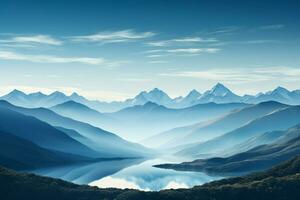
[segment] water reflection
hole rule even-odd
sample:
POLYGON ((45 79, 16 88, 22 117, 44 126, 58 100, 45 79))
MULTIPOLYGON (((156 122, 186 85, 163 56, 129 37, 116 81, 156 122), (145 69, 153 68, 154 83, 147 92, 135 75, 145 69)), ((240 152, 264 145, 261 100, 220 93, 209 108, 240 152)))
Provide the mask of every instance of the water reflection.
POLYGON ((81 184, 88 184, 94 181, 113 174, 127 167, 138 164, 144 161, 144 159, 122 159, 124 160, 105 161, 89 164, 82 164, 59 167, 52 168, 42 169, 33 171, 34 173, 46 176, 63 179, 74 183, 81 184))
POLYGON ((176 171, 168 169, 163 169, 152 167, 154 165, 168 162, 169 163, 173 161, 162 159, 155 159, 153 160, 148 160, 139 164, 131 166, 118 172, 114 174, 100 179, 92 182, 91 181, 90 185, 97 186, 101 188, 115 187, 124 189, 125 188, 129 188, 134 189, 155 191, 163 189, 189 188, 191 187, 222 178, 223 177, 214 177, 207 175, 203 173, 195 172, 188 172, 176 171))
POLYGON ((183 160, 165 158, 160 158, 149 160, 137 159, 129 159, 109 161, 105 161, 89 164, 85 164, 42 169, 33 172, 41 175, 64 179, 65 180, 80 184, 87 184, 100 187, 98 188, 106 188, 111 187, 124 189, 127 188, 151 191, 155 191, 165 189, 189 188, 198 185, 222 178, 220 177, 215 177, 199 172, 190 172, 176 171, 169 169, 164 169, 152 167, 156 164, 180 162, 183 160))

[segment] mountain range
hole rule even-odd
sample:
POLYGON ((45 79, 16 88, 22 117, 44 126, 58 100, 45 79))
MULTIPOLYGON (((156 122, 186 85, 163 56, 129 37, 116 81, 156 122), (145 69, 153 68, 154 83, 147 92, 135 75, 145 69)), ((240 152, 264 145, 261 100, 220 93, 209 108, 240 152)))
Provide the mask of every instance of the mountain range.
POLYGON ((5 101, 1 100, 0 103, 0 109, 2 116, 0 122, 0 130, 12 133, 27 140, 29 140, 40 146, 50 149, 72 153, 83 151, 80 146, 87 148, 90 152, 79 154, 84 156, 88 155, 100 158, 111 157, 136 157, 153 155, 153 151, 138 144, 129 142, 112 133, 91 125, 65 117, 45 108, 25 108, 13 105, 5 101), (71 147, 68 143, 72 144, 75 147, 71 147))
POLYGON ((272 101, 257 104, 244 107, 245 108, 238 109, 223 116, 219 117, 216 116, 214 120, 204 121, 206 122, 200 122, 187 126, 175 128, 159 134, 153 136, 147 139, 148 142, 154 144, 163 148, 169 148, 177 145, 182 145, 195 142, 203 142, 209 140, 233 130, 238 128, 255 119, 266 115, 279 109, 290 107, 287 105, 272 101))
POLYGON ((96 157, 98 153, 83 145, 79 142, 61 131, 56 129, 50 125, 34 117, 28 116, 0 106, 0 130, 10 133, 16 136, 30 141, 40 146, 41 147, 57 151, 76 154, 84 156, 84 155, 88 155, 91 157, 96 157), (17 121, 17 126, 15 125, 17 121))
MULTIPOLYGON (((40 168, 60 166, 78 163, 87 162, 91 162, 92 160, 91 158, 80 156, 74 154, 57 151, 41 147, 30 141, 9 133, 0 130, 0 164, 3 166, 8 167, 12 169, 19 170, 30 170, 40 168)), ((74 151, 76 154, 76 149, 74 151)))
POLYGON ((220 173, 224 175, 225 173, 233 174, 248 173, 254 171, 258 171, 266 169, 271 167, 281 162, 289 159, 300 154, 300 125, 296 125, 296 126, 284 131, 274 133, 268 131, 267 135, 276 135, 277 141, 273 142, 269 141, 271 143, 267 144, 259 145, 247 151, 240 153, 235 154, 231 156, 225 157, 216 157, 205 159, 200 159, 190 162, 186 162, 179 164, 169 164, 159 165, 156 167, 169 168, 178 170, 201 171, 212 173, 220 173))
POLYGON ((253 104, 268 101, 276 101, 284 104, 295 105, 300 104, 300 90, 290 91, 282 87, 278 87, 271 91, 264 93, 259 93, 256 95, 248 95, 240 96, 235 94, 229 89, 219 82, 213 87, 202 94, 194 89, 184 97, 180 97, 172 98, 162 90, 155 88, 149 92, 143 91, 134 97, 123 101, 118 101, 106 102, 94 100, 90 100, 74 92, 69 96, 57 91, 47 95, 40 92, 26 94, 18 90, 14 90, 8 94, 1 97, 0 98, 18 106, 34 108, 39 107, 51 107, 69 101, 74 101, 85 105, 100 112, 115 112, 125 108, 137 105, 142 105, 148 102, 152 102, 170 108, 184 108, 199 104, 212 102, 217 103, 231 103, 235 102, 253 104))
POLYGON ((212 139, 204 142, 199 142, 192 145, 178 152, 179 155, 182 155, 194 157, 206 157, 212 154, 216 154, 224 151, 240 143, 242 143, 254 137, 256 137, 266 132, 271 131, 285 130, 300 123, 300 106, 290 106, 292 107, 283 108, 270 113, 264 116, 259 117, 236 129, 228 132, 212 139))
POLYGON ((177 170, 198 171, 213 173, 223 173, 231 175, 235 173, 247 173, 268 168, 299 154, 300 150, 300 106, 298 105, 299 91, 289 91, 283 88, 279 87, 273 91, 253 96, 246 95, 242 97, 235 94, 223 85, 219 83, 211 89, 203 93, 193 90, 185 97, 172 98, 158 88, 152 90, 148 92, 144 91, 133 98, 120 102, 109 102, 91 101, 75 93, 68 95, 58 92, 47 95, 40 93, 27 94, 16 90, 2 97, 0 101, 0 165, 18 170, 30 170, 77 163, 96 162, 103 159, 150 158, 159 155, 170 155, 192 161, 176 164, 162 164, 157 167, 170 168, 177 170), (159 147, 154 150, 147 147, 159 147))
POLYGON ((97 126, 116 133, 125 138, 135 141, 139 141, 162 131, 178 126, 187 125, 221 116, 236 109, 239 109, 248 106, 248 104, 240 103, 217 104, 215 103, 200 104, 188 108, 176 109, 172 109, 152 102, 148 102, 142 105, 138 105, 126 108, 114 113, 101 113, 82 104, 73 101, 69 101, 50 108, 53 111, 63 116, 71 118, 97 126))
POLYGON ((175 109, 156 104, 156 103, 149 102, 143 105, 138 105, 131 107, 126 108, 114 113, 111 113, 109 116, 119 121, 121 126, 115 125, 113 130, 121 134, 129 133, 132 134, 131 139, 137 138, 138 139, 143 139, 144 144, 149 144, 144 139, 145 139, 157 133, 168 130, 174 127, 187 125, 196 123, 197 122, 205 121, 213 119, 213 118, 222 116, 234 110, 246 107, 249 104, 239 103, 234 103, 220 104, 212 103, 200 104, 196 105, 186 108, 175 109))

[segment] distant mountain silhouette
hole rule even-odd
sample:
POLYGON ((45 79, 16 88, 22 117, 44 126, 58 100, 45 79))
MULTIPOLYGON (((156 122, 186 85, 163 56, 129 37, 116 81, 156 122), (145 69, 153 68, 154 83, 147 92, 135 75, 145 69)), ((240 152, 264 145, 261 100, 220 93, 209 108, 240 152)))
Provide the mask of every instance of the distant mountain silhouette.
POLYGON ((255 103, 267 101, 275 101, 287 104, 295 105, 300 104, 300 90, 298 90, 290 91, 282 87, 277 87, 277 88, 272 91, 271 91, 264 93, 260 93, 254 96, 247 96, 243 97, 242 101, 250 103, 255 103))
POLYGON ((212 89, 207 91, 198 99, 197 103, 205 103, 209 102, 222 103, 227 103, 238 102, 240 101, 240 97, 232 92, 226 87, 222 84, 218 83, 212 89))
POLYGON ((237 173, 248 173, 252 171, 257 171, 269 168, 281 162, 285 161, 294 157, 300 154, 300 125, 286 131, 280 133, 283 138, 277 141, 267 145, 258 146, 249 150, 245 152, 236 154, 232 156, 223 158, 217 158, 201 159, 190 162, 187 162, 179 164, 171 164, 159 165, 158 167, 166 168, 170 168, 179 170, 203 171, 213 173, 221 173, 219 174, 229 173, 233 174, 237 173), (292 133, 293 137, 290 137, 292 133))
POLYGON ((240 109, 249 105, 241 103, 221 104, 211 103, 205 104, 201 104, 186 108, 178 109, 173 109, 151 102, 147 102, 146 104, 129 107, 114 113, 111 113, 109 116, 119 121, 121 126, 115 125, 115 132, 126 134, 131 133, 131 138, 145 139, 155 134, 174 127, 187 125, 221 116, 226 114, 236 109, 240 109))
POLYGON ((252 121, 241 127, 208 141, 201 143, 197 143, 177 153, 181 155, 197 156, 201 157, 201 155, 205 154, 216 153, 227 149, 233 146, 246 141, 253 137, 254 137, 269 131, 284 130, 293 126, 300 123, 300 106, 293 106, 284 108, 277 111, 256 119, 252 121))
POLYGON ((59 104, 50 108, 49 109, 59 114, 60 115, 70 118, 83 122, 88 123, 94 126, 103 128, 104 129, 113 132, 118 132, 118 129, 115 129, 116 125, 122 127, 121 122, 117 120, 105 113, 101 113, 83 104, 73 101, 68 101, 61 104, 59 104))
POLYGON ((155 88, 149 91, 143 91, 134 97, 121 101, 106 102, 94 100, 89 100, 75 92, 70 95, 69 96, 57 91, 52 93, 53 94, 46 95, 40 92, 26 94, 18 90, 14 90, 8 94, 0 97, 2 99, 19 106, 32 108, 43 107, 52 107, 58 104, 61 104, 68 101, 74 101, 85 105, 95 110, 102 112, 115 112, 119 110, 137 105, 142 105, 148 102, 153 102, 159 105, 162 105, 169 108, 181 108, 190 107, 202 103, 207 103, 211 102, 218 103, 244 103, 255 104, 267 101, 276 101, 284 104, 295 105, 300 105, 300 90, 290 91, 282 87, 278 87, 271 91, 264 93, 259 93, 256 95, 247 95, 241 96, 237 95, 221 83, 217 83, 215 86, 201 94, 201 93, 194 89, 184 97, 171 98, 167 93, 157 88, 155 88))
POLYGON ((175 99, 174 98, 175 102, 173 103, 173 107, 178 107, 178 108, 183 107, 187 107, 197 104, 198 99, 201 97, 201 93, 194 89, 188 93, 185 97, 179 97, 175 99), (177 106, 176 105, 177 103, 177 106))
POLYGON ((0 130, 0 165, 14 169, 19 170, 31 170, 39 168, 64 165, 75 163, 93 161, 87 157, 77 156, 78 155, 64 153, 43 148, 33 143, 28 140, 23 139, 12 134, 4 132, 0 130))
POLYGON ((0 109, 0 130, 10 133, 16 136, 32 142, 44 148, 62 152, 81 155, 83 156, 100 157, 100 154, 77 141, 63 132, 44 122, 34 117, 25 115, 20 113, 1 106, 0 109))
POLYGON ((281 131, 272 131, 266 132, 260 135, 253 137, 246 141, 230 148, 223 152, 219 154, 223 157, 227 157, 235 154, 249 150, 257 146, 269 144, 274 143, 282 143, 297 137, 300 136, 300 125, 296 125, 295 127, 292 127, 287 130, 281 131))
POLYGON ((279 109, 289 107, 287 105, 272 101, 268 102, 264 102, 256 105, 252 105, 235 111, 228 114, 220 118, 215 119, 211 121, 204 122, 188 126, 176 128, 159 134, 149 139, 154 143, 163 147, 171 147, 191 143, 207 141, 208 140, 238 128, 255 119, 263 116, 275 111, 279 109))
MULTIPOLYGON (((101 157, 136 157, 141 156, 152 155, 152 151, 140 145, 126 141, 114 134, 88 124, 65 117, 61 116, 50 110, 43 108, 24 108, 15 106, 7 102, 2 100, 0 103, 0 108, 4 108, 12 110, 23 114, 28 116, 32 116, 37 118, 50 124, 56 127, 62 127, 62 128, 74 130, 84 137, 83 138, 73 137, 83 144, 87 146, 100 153, 101 157)), ((47 144, 50 143, 47 141, 43 141, 47 144)))

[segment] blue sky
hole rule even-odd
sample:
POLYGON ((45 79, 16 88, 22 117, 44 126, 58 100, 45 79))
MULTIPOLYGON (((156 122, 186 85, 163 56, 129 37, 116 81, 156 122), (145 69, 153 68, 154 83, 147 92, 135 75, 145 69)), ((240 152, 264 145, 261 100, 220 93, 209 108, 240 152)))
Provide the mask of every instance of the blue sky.
POLYGON ((184 95, 193 88, 202 92, 218 82, 222 82, 238 94, 250 93, 251 94, 272 89, 279 85, 292 89, 299 89, 300 81, 300 32, 299 15, 300 3, 296 1, 214 1, 144 1, 140 0, 122 1, 77 1, 46 0, 42 1, 26 1, 0 0, 0 94, 5 93, 14 88, 30 92, 40 90, 47 93, 57 90, 69 93, 75 91, 93 99, 113 100, 130 97, 142 90, 149 90, 157 86, 173 96, 184 95))

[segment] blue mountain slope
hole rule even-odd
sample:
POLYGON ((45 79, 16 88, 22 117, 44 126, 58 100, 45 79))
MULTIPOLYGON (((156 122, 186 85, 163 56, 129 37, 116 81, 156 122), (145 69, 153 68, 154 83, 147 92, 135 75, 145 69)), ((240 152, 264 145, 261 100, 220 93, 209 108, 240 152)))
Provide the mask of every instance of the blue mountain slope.
POLYGON ((62 127, 68 129, 72 129, 76 131, 80 134, 86 139, 82 140, 79 140, 80 142, 89 147, 90 147, 103 155, 107 157, 113 157, 117 156, 121 157, 140 156, 152 155, 152 151, 140 145, 126 141, 114 134, 88 124, 65 117, 61 116, 50 110, 43 108, 37 108, 33 109, 18 107, 11 104, 5 101, 0 101, 0 107, 8 108, 24 114, 26 115, 33 116, 50 124, 53 126, 57 126, 62 127))
POLYGON ((50 125, 34 117, 28 116, 11 110, 3 107, 0 107, 0 130, 8 132, 26 140, 28 140, 40 146, 45 148, 63 152, 81 155, 96 157, 101 155, 77 141, 67 135, 63 132, 56 129, 50 125))
POLYGON ((110 116, 120 121, 123 126, 118 127, 118 132, 123 133, 131 133, 131 138, 137 138, 141 140, 152 136, 158 133, 175 127, 189 125, 197 122, 215 118, 226 114, 234 110, 249 106, 248 104, 237 103, 225 104, 207 103, 209 104, 201 104, 186 108, 180 109, 172 109, 150 102, 140 105, 126 108, 118 112, 110 114, 110 116))
POLYGON ((229 149, 225 151, 220 154, 223 158, 225 156, 227 157, 235 154, 240 152, 249 150, 257 146, 275 143, 279 144, 280 143, 284 143, 290 140, 300 136, 300 124, 283 131, 270 131, 254 137, 229 149))
POLYGON ((40 168, 55 166, 64 165, 73 163, 78 162, 85 162, 90 161, 90 159, 79 156, 74 155, 51 150, 39 147, 39 146, 29 141, 16 136, 12 134, 6 132, 0 131, 0 165, 14 169, 19 170, 29 170, 40 168))
POLYGON ((293 126, 300 123, 300 106, 293 106, 286 108, 282 109, 275 112, 254 120, 243 126, 235 130, 213 139, 206 142, 194 144, 193 146, 178 152, 178 154, 183 155, 197 156, 201 156, 201 154, 209 154, 221 152, 238 144, 246 141, 253 137, 254 137, 269 131, 284 130, 293 126))
POLYGON ((230 113, 218 119, 206 122, 207 123, 199 123, 189 126, 176 128, 160 134, 152 138, 153 143, 158 143, 164 141, 164 143, 160 143, 162 148, 171 147, 178 145, 181 145, 189 143, 204 141, 217 137, 225 133, 233 130, 238 128, 255 119, 263 116, 275 111, 279 109, 288 107, 288 105, 283 104, 276 102, 271 101, 269 102, 265 102, 255 105, 249 106, 245 108, 240 109, 230 113), (164 137, 164 140, 159 139, 164 137))
POLYGON ((52 110, 58 113, 61 113, 65 115, 74 115, 77 117, 81 117, 76 115, 80 114, 95 116, 95 117, 104 118, 105 116, 101 113, 97 111, 92 109, 85 105, 74 101, 68 101, 54 106, 50 108, 52 110))
POLYGON ((300 154, 300 125, 297 126, 285 131, 282 131, 281 134, 284 138, 286 135, 289 139, 285 138, 272 143, 267 145, 261 145, 251 149, 245 152, 240 153, 227 157, 223 158, 217 157, 206 159, 199 159, 191 162, 187 162, 173 165, 173 164, 160 165, 159 167, 177 169, 177 170, 194 171, 205 171, 205 172, 225 174, 228 173, 232 174, 249 173, 249 172, 262 170, 273 166, 281 162, 289 159, 300 154), (293 135, 293 137, 289 136, 293 135))
POLYGON ((50 108, 49 109, 63 116, 74 119, 79 121, 88 123, 95 126, 100 127, 106 130, 109 130, 115 126, 116 126, 121 123, 120 122, 107 115, 108 114, 101 113, 83 104, 73 101, 68 101, 61 104, 59 104, 50 108))

